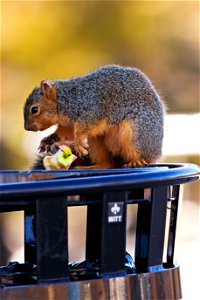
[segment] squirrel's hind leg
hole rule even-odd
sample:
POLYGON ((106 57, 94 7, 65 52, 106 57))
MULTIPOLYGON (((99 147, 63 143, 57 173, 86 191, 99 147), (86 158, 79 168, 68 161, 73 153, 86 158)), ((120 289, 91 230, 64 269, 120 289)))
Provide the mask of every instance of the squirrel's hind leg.
POLYGON ((136 129, 132 120, 125 120, 120 124, 119 135, 119 142, 122 146, 121 148, 122 150, 122 154, 121 154, 125 163, 124 163, 123 167, 127 168, 138 167, 142 167, 148 164, 148 161, 143 156, 141 152, 138 148, 135 142, 136 129))
POLYGON ((121 157, 123 161, 124 162, 123 167, 140 167, 145 166, 148 162, 142 155, 137 147, 136 143, 135 142, 136 128, 134 124, 134 121, 130 119, 125 119, 118 124, 120 125, 115 125, 111 126, 106 136, 106 145, 108 145, 109 149, 112 154, 113 155, 117 155, 121 157))

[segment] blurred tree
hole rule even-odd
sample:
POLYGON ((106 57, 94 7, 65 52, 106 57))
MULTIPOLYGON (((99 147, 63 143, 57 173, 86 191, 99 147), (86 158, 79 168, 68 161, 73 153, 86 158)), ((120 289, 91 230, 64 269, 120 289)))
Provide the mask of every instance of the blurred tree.
MULTIPOLYGON (((29 134, 23 130, 23 107, 25 99, 30 92, 42 79, 65 78, 81 75, 90 71, 101 65, 112 63, 135 66, 147 73, 166 102, 170 112, 196 112, 199 108, 198 79, 199 75, 198 60, 199 41, 198 14, 198 1, 193 1, 45 1, 2 1, 2 44, 1 48, 2 56, 2 106, 1 135, 5 147, 23 156, 28 151, 33 151, 24 139, 29 134)), ((19 156, 13 155, 11 167, 16 168, 24 167, 17 158, 19 156)))

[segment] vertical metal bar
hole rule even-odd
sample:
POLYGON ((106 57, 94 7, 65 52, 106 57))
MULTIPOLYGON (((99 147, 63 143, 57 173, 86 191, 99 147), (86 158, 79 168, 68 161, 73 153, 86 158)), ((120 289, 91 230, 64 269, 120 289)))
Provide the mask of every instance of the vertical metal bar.
POLYGON ((114 272, 125 272, 125 264, 126 230, 126 207, 127 193, 124 191, 120 191, 118 192, 108 192, 104 193, 103 202, 102 227, 101 255, 100 259, 101 263, 101 272, 102 274, 114 272))
POLYGON ((38 281, 43 281, 53 279, 55 280, 66 279, 68 278, 68 248, 67 225, 67 218, 66 199, 63 197, 57 197, 59 198, 37 199, 36 204, 36 213, 37 217, 36 221, 37 237, 37 255, 38 277, 38 281))
POLYGON ((90 259, 95 261, 95 260, 100 258, 101 246, 101 242, 102 228, 101 223, 102 225, 102 214, 103 198, 103 194, 101 193, 93 193, 89 195, 84 196, 91 199, 101 199, 102 201, 101 203, 93 204, 88 204, 87 208, 87 212, 86 243, 86 260, 90 259))
POLYGON ((100 272, 103 274, 114 272, 120 272, 125 270, 125 256, 126 234, 126 200, 127 196, 126 192, 105 192, 107 193, 92 194, 88 197, 92 197, 96 199, 102 199, 101 203, 88 205, 87 224, 86 254, 86 259, 90 259, 94 260, 99 259, 100 263, 100 272))
POLYGON ((167 186, 161 186, 153 189, 152 198, 152 216, 150 232, 149 250, 148 267, 150 267, 158 265, 162 265, 163 251, 164 246, 165 226, 166 222, 167 202, 167 186))
POLYGON ((137 218, 136 233, 135 256, 135 264, 137 273, 141 272, 145 272, 147 271, 148 259, 148 251, 150 235, 149 231, 151 220, 151 203, 140 203, 142 204, 138 204, 137 218))
POLYGON ((167 196, 167 186, 160 186, 152 189, 151 203, 144 203, 138 204, 137 228, 136 233, 136 245, 135 258, 136 268, 137 272, 145 272, 154 267, 157 267, 162 264, 162 260, 164 243, 164 239, 166 218, 167 196))
POLYGON ((180 187, 178 184, 177 186, 173 186, 172 193, 172 198, 175 200, 171 201, 171 205, 170 217, 169 232, 168 243, 167 252, 167 267, 173 267, 174 250, 175 246, 176 231, 177 223, 178 205, 179 195, 180 187))
POLYGON ((25 256, 25 263, 29 262, 30 263, 36 264, 37 257, 36 240, 36 207, 35 205, 33 206, 29 206, 25 208, 24 213, 24 240, 25 248, 24 246, 25 256))

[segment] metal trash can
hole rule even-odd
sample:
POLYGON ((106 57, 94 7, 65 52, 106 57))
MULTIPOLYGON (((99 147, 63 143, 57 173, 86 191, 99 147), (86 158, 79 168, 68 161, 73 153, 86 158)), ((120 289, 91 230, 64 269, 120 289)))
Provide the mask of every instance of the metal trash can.
POLYGON ((196 165, 188 164, 158 164, 142 168, 101 170, 37 171, 0 171, 1 187, 0 212, 23 210, 24 214, 25 250, 25 264, 13 263, 0 267, 0 299, 134 299, 182 299, 179 267, 173 261, 176 233, 177 215, 179 203, 179 188, 181 184, 189 183, 199 179, 199 169, 196 165), (68 244, 67 207, 82 205, 87 206, 87 220, 85 258, 83 262, 72 263, 68 262, 68 244), (135 255, 133 259, 126 251, 126 213, 128 204, 134 204, 138 206, 135 250, 135 255), (167 237, 167 255, 163 262, 163 255, 164 241, 167 237), (170 223, 166 223, 167 208, 170 208, 170 223), (166 232, 166 225, 170 226, 166 232))

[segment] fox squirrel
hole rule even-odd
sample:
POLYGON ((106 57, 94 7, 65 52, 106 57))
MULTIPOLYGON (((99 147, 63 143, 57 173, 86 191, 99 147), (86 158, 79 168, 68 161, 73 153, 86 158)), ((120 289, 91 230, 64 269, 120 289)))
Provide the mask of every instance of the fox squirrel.
POLYGON ((49 151, 54 144, 61 143, 73 145, 75 152, 81 157, 89 154, 91 160, 94 165, 88 166, 88 168, 112 168, 116 166, 116 161, 121 161, 124 167, 132 167, 143 166, 150 163, 154 163, 160 158, 161 154, 163 135, 163 131, 164 105, 149 79, 139 70, 135 68, 118 66, 119 65, 109 65, 98 69, 84 76, 65 80, 42 81, 39 87, 35 88, 30 95, 27 100, 24 107, 24 126, 26 130, 33 131, 44 130, 55 124, 59 125, 55 132, 41 141, 40 148, 41 151, 49 151))

